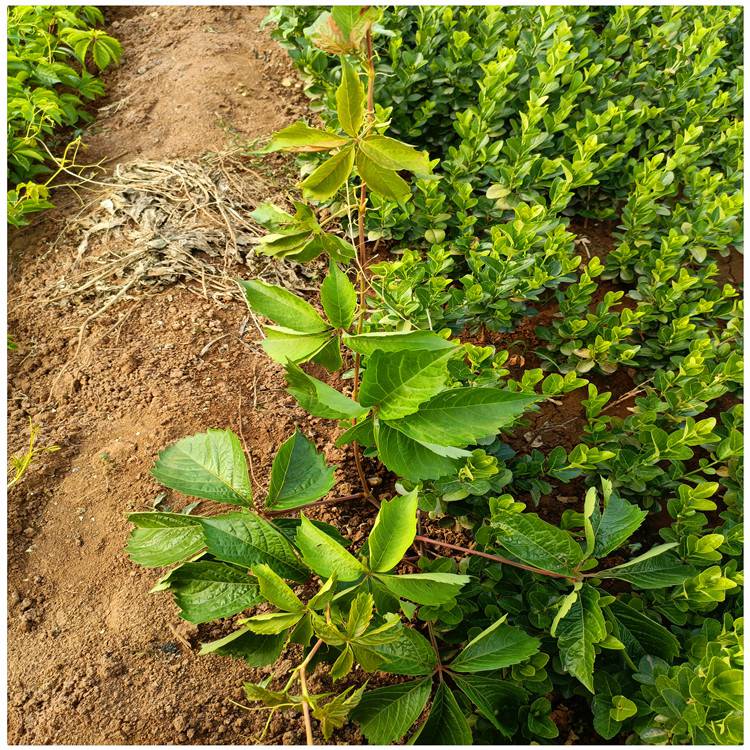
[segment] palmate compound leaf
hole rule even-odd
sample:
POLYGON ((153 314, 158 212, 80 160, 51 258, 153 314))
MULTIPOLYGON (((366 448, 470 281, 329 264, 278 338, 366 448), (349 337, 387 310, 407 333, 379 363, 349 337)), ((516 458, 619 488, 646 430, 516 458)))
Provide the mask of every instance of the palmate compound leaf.
POLYGON ((299 121, 275 133, 267 146, 260 151, 264 153, 282 151, 309 152, 328 151, 332 149, 341 147, 347 143, 348 139, 331 132, 308 126, 304 122, 299 121))
POLYGON ((329 419, 354 419, 364 416, 370 409, 359 404, 325 383, 307 374, 298 366, 289 362, 286 367, 286 376, 288 387, 287 392, 294 397, 303 409, 313 416, 329 419))
POLYGON ((271 509, 282 510, 300 507, 315 501, 326 495, 334 485, 335 466, 327 467, 323 456, 316 451, 315 447, 299 430, 295 430, 294 434, 282 444, 273 462, 266 506, 271 509))
POLYGON ((545 570, 564 575, 574 575, 574 569, 583 559, 583 554, 580 546, 568 532, 544 521, 532 513, 519 513, 500 508, 492 515, 492 526, 496 533, 496 539, 505 549, 526 564, 545 570))
POLYGON ((145 567, 162 567, 183 561, 200 551, 205 545, 202 529, 199 521, 192 516, 176 513, 147 512, 130 514, 127 519, 135 526, 128 540, 127 551, 132 561, 145 567))
POLYGON ((432 678, 427 678, 376 689, 365 693, 356 709, 351 714, 353 720, 359 724, 363 734, 370 744, 381 745, 395 744, 403 737, 422 712, 430 696, 432 685, 432 678))
POLYGON ((595 654, 595 645, 608 637, 603 613, 599 604, 600 593, 585 583, 578 593, 578 597, 566 614, 558 623, 556 632, 563 668, 578 679, 589 691, 594 692, 593 677, 595 654))
POLYGON ((161 484, 184 494, 225 503, 247 506, 251 503, 252 494, 246 459, 239 438, 230 430, 207 430, 209 431, 181 439, 161 452, 151 473, 161 484))
POLYGON ((459 746, 472 744, 472 732, 464 715, 460 708, 452 691, 445 682, 441 681, 436 689, 429 715, 414 739, 414 744, 423 745, 444 745, 459 746))
POLYGON ((255 280, 237 280, 244 293, 247 303, 251 310, 257 314, 263 315, 278 325, 291 331, 313 334, 326 332, 330 327, 310 304, 296 295, 283 288, 254 279, 255 280))
POLYGON ((349 687, 340 694, 325 703, 316 702, 313 711, 313 717, 319 721, 322 734, 325 740, 329 740, 334 730, 343 727, 352 711, 359 703, 366 687, 365 683, 355 690, 353 685, 349 687))
POLYGON ((473 673, 501 669, 521 662, 538 652, 541 642, 520 628, 505 624, 503 617, 471 640, 451 663, 449 668, 454 672, 473 673))
POLYGON ((456 350, 446 349, 388 352, 376 351, 367 359, 367 367, 363 376, 359 398, 362 405, 368 407, 377 406, 380 420, 396 420, 417 411, 420 405, 437 394, 444 388, 448 374, 448 362, 456 350))
POLYGON ((270 523, 250 511, 200 518, 209 553, 220 560, 238 565, 248 570, 260 563, 268 564, 276 573, 285 578, 297 581, 306 581, 309 571, 296 555, 292 546, 284 535, 270 523))
POLYGON ((339 581, 353 581, 364 575, 366 571, 363 565, 343 547, 326 534, 314 526, 305 516, 301 514, 301 523, 297 531, 296 541, 305 561, 315 573, 324 578, 329 578, 334 574, 339 581))
POLYGON ((697 571, 692 567, 685 564, 675 555, 670 552, 676 547, 676 543, 666 543, 660 545, 624 564, 601 571, 597 571, 596 576, 600 578, 614 578, 628 582, 637 588, 646 589, 659 589, 682 584, 687 579, 695 575, 697 571))
POLYGON ((416 629, 409 627, 402 627, 397 639, 389 642, 371 646, 370 650, 375 652, 383 659, 378 665, 379 671, 395 674, 413 676, 425 676, 433 674, 437 664, 437 656, 430 642, 416 629))
POLYGON ((231 616, 261 602, 262 598, 256 581, 244 571, 223 563, 210 561, 187 562, 172 571, 166 580, 181 611, 181 617, 195 624, 199 624, 220 618, 231 616))
POLYGON ((414 490, 407 494, 382 503, 368 539, 369 557, 369 566, 371 570, 379 572, 387 572, 397 565, 411 545, 416 534, 417 492, 414 490))
POLYGON ((346 146, 333 156, 329 158, 317 167, 301 184, 302 193, 305 198, 321 201, 327 200, 333 196, 347 180, 354 166, 355 153, 353 146, 346 146))
POLYGON ((483 438, 496 435, 499 429, 510 424, 527 408, 536 401, 538 397, 492 388, 464 387, 443 391, 420 406, 418 411, 389 424, 412 439, 422 443, 463 448, 483 438))
POLYGON ((356 307, 356 290, 344 272, 340 270, 335 262, 331 261, 329 265, 329 271, 321 286, 321 302, 328 318, 333 326, 337 328, 346 329, 352 324, 356 307))

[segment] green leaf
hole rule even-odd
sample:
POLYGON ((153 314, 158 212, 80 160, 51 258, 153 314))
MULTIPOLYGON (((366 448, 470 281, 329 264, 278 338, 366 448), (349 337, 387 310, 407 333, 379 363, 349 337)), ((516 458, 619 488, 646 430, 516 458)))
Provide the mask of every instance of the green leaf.
POLYGON ((187 562, 172 571, 168 579, 169 586, 181 611, 182 618, 196 624, 234 615, 262 601, 257 583, 247 573, 219 562, 208 561, 187 562))
POLYGON ((328 333, 304 334, 286 329, 267 326, 264 330, 266 337, 262 342, 263 349, 273 360, 283 365, 307 361, 315 356, 331 343, 332 338, 328 333))
POLYGON ((360 148, 365 155, 381 169, 398 171, 403 170, 409 171, 421 176, 428 176, 431 172, 429 154, 425 151, 419 151, 412 146, 386 136, 378 135, 371 135, 362 141, 360 148))
POLYGON ((308 413, 314 416, 329 419, 355 419, 363 416, 369 411, 369 407, 364 407, 325 383, 307 374, 298 366, 289 362, 286 367, 287 390, 308 413))
POLYGON ((667 543, 656 547, 644 554, 624 564, 595 573, 597 578, 613 578, 626 581, 641 589, 656 589, 679 585, 696 573, 695 569, 685 564, 675 555, 667 553, 677 545, 674 543, 667 543))
MULTIPOLYGON (((280 518, 278 517, 273 519, 273 525, 277 527, 293 545, 296 541, 296 536, 297 530, 301 524, 301 520, 297 517, 287 518, 280 518)), ((310 521, 320 530, 327 534, 339 544, 346 547, 351 545, 351 541, 342 536, 336 528, 328 523, 316 520, 310 521)))
POLYGON ((278 574, 285 578, 297 581, 305 581, 309 573, 302 562, 297 558, 291 545, 283 534, 268 522, 251 512, 243 512, 200 518, 204 533, 208 550, 214 557, 250 569, 262 562, 267 564, 278 574))
POLYGON ((329 272, 321 286, 321 301, 327 316, 334 327, 343 329, 347 329, 352 323, 356 306, 356 293, 355 289, 344 272, 340 270, 335 262, 331 260, 329 264, 329 272))
POLYGON ((387 572, 397 565, 411 545, 416 534, 417 492, 414 490, 407 494, 382 503, 368 540, 370 569, 379 572, 387 572))
POLYGON ((371 416, 367 417, 346 430, 336 439, 335 443, 338 448, 353 442, 357 442, 364 447, 375 447, 374 426, 374 422, 371 416))
POLYGON ((260 564, 252 567, 252 572, 258 580, 260 591, 264 598, 279 609, 288 612, 296 612, 304 609, 304 605, 294 592, 279 575, 274 572, 268 565, 260 564))
POLYGON ((341 56, 341 81, 336 93, 337 115, 342 129, 352 137, 356 137, 361 129, 364 119, 365 90, 359 75, 346 57, 341 56))
POLYGON ((409 627, 403 627, 396 640, 370 647, 370 649, 384 659, 378 666, 379 671, 400 675, 419 676, 432 675, 437 665, 437 656, 431 644, 423 635, 413 628, 409 627))
POLYGON ((297 332, 317 334, 327 331, 330 327, 310 304, 296 295, 281 287, 271 285, 256 279, 257 280, 239 280, 238 282, 244 291, 248 306, 256 313, 264 316, 280 326, 297 332))
POLYGON ((370 190, 388 199, 403 203, 411 197, 411 191, 408 184, 397 172, 390 170, 384 170, 360 151, 356 156, 356 166, 362 180, 370 190))
POLYGON ((451 676, 457 686, 474 704, 482 716, 492 723, 494 727, 506 737, 512 737, 517 730, 518 726, 517 716, 519 707, 526 703, 528 695, 526 691, 510 682, 503 681, 497 677, 490 677, 479 675, 471 675, 465 676, 456 674, 451 676))
POLYGON ((351 718, 359 724, 363 734, 370 744, 379 745, 395 744, 403 737, 422 712, 430 696, 432 685, 431 678, 415 681, 402 683, 366 692, 358 705, 351 714, 351 718))
POLYGON ((424 745, 446 745, 459 746, 472 744, 472 733, 452 691, 447 687, 446 683, 441 681, 438 686, 433 699, 430 713, 427 720, 420 730, 415 740, 415 744, 424 745))
POLYGON ((492 527, 498 532, 497 541, 508 551, 523 562, 538 568, 564 575, 574 576, 574 569, 583 559, 582 551, 579 545, 569 533, 540 519, 536 513, 520 513, 498 508, 492 516, 492 527))
POLYGON ((293 435, 283 443, 276 456, 273 463, 266 507, 273 509, 288 509, 300 507, 324 497, 334 485, 335 466, 327 467, 323 456, 317 452, 314 445, 304 437, 297 428, 293 435))
POLYGON ((440 605, 453 601, 460 590, 470 580, 468 576, 448 573, 431 572, 423 573, 394 575, 380 574, 375 576, 388 590, 397 596, 402 597, 419 604, 430 605, 440 605))
POLYGON ((640 611, 616 599, 608 608, 609 613, 613 616, 616 626, 615 634, 625 646, 625 650, 634 664, 638 664, 641 658, 648 655, 660 657, 669 663, 673 662, 680 652, 680 644, 677 638, 666 628, 640 611))
POLYGON ((359 400, 365 406, 377 406, 380 419, 395 420, 417 411, 420 405, 440 392, 445 385, 448 374, 448 361, 455 354, 455 349, 439 349, 437 350, 425 350, 389 352, 376 351, 367 359, 367 366, 362 380, 359 400))
POLYGON ((721 672, 708 683, 708 690, 712 695, 736 709, 742 712, 744 691, 743 672, 737 669, 727 669, 721 672))
POLYGON ((541 643, 538 639, 528 635, 525 631, 518 627, 509 626, 503 622, 503 618, 490 626, 468 643, 448 667, 455 672, 473 673, 504 668, 521 662, 538 652, 541 643))
POLYGON ((161 452, 151 473, 163 485, 187 495, 213 500, 219 502, 246 506, 250 504, 252 493, 246 460, 239 438, 230 430, 207 430, 209 431, 181 439, 161 452))
POLYGON ((331 372, 337 371, 341 369, 343 365, 340 346, 340 339, 337 335, 333 335, 329 340, 322 348, 311 357, 311 361, 321 365, 331 372))
POLYGON ((621 695, 614 695, 611 700, 612 707, 610 710, 610 714, 615 721, 622 722, 637 714, 637 707, 635 703, 626 697, 621 695))
POLYGON ((388 352, 422 349, 430 350, 455 348, 456 344, 445 339, 430 331, 415 330, 407 332, 378 332, 352 335, 347 333, 343 335, 343 343, 354 351, 366 355, 370 355, 377 350, 388 352))
POLYGON ((372 595, 366 592, 360 592, 354 599, 349 606, 349 611, 346 626, 346 634, 348 638, 353 640, 364 634, 373 618, 373 611, 374 603, 372 595))
POLYGON ((286 631, 298 623, 305 613, 300 612, 279 612, 263 613, 246 619, 242 622, 249 630, 255 633, 263 635, 276 635, 286 631))
POLYGON ((135 525, 127 543, 127 552, 134 563, 147 567, 162 567, 185 560, 200 551, 205 545, 200 522, 191 516, 175 513, 164 513, 148 512, 130 514, 127 519, 135 525))
POLYGON ((304 122, 299 121, 275 133, 267 146, 260 151, 264 153, 279 151, 313 152, 326 151, 343 146, 347 143, 348 139, 331 132, 308 126, 304 122))
POLYGON ((616 495, 612 495, 609 499, 603 513, 594 521, 595 541, 593 555, 598 558, 603 557, 623 545, 627 540, 640 526, 648 513, 616 495))
POLYGON ((305 561, 315 573, 324 578, 328 578, 335 574, 339 581, 352 581, 361 577, 366 571, 363 565, 343 547, 337 543, 329 536, 314 526, 305 516, 301 514, 301 524, 297 532, 297 545, 300 550, 305 561))
POLYGON ((581 683, 593 693, 593 674, 595 655, 595 645, 608 637, 604 617, 599 603, 600 593, 589 585, 583 585, 575 602, 568 613, 558 624, 557 637, 562 664, 565 670, 579 679, 581 683))
POLYGON ((509 425, 529 406, 537 400, 534 396, 491 388, 463 387, 443 391, 421 406, 417 412, 389 424, 412 439, 420 442, 448 446, 463 447, 483 438, 496 435, 500 428, 509 425))
POLYGON ((454 472, 456 468, 456 460, 440 455, 429 448, 413 440, 397 430, 393 429, 386 423, 381 423, 378 428, 375 437, 379 458, 386 467, 400 477, 415 481, 440 478, 454 472))
POLYGON ((223 656, 227 656, 244 659, 247 664, 252 667, 266 666, 275 662, 278 658, 286 641, 286 634, 282 632, 274 635, 261 635, 253 633, 244 627, 227 636, 209 643, 203 643, 198 655, 206 655, 212 653, 223 656))
POLYGON ((348 146, 318 166, 301 184, 304 198, 325 201, 332 197, 346 181, 352 171, 355 156, 353 147, 348 146))
POLYGON ((351 711, 359 704, 366 685, 362 685, 353 692, 354 686, 350 686, 345 691, 324 704, 316 703, 313 708, 313 717, 319 721, 324 739, 329 740, 335 730, 344 726, 351 711))

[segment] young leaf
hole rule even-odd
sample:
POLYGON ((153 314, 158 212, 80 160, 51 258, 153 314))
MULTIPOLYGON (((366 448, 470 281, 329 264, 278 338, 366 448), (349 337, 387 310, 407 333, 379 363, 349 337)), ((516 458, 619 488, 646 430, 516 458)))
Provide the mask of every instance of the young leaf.
POLYGON ((287 390, 298 402, 303 409, 314 416, 329 419, 355 419, 363 416, 369 411, 369 407, 364 407, 325 383, 307 374, 298 366, 292 363, 288 363, 286 368, 287 390))
POLYGON ((238 280, 239 285, 244 291, 248 306, 256 313, 264 316, 280 326, 296 332, 316 334, 327 331, 330 327, 310 304, 296 295, 281 287, 271 285, 256 279, 257 280, 238 280))
POLYGON ((593 553, 594 557, 601 558, 618 548, 638 529, 647 515, 647 511, 641 509, 616 495, 612 495, 600 517, 594 520, 595 542, 593 553))
POLYGON ((419 151, 412 146, 386 136, 378 135, 370 135, 361 142, 361 151, 381 169, 398 171, 403 170, 409 171, 421 176, 429 175, 431 171, 429 156, 427 152, 419 151))
POLYGON ((352 323, 356 306, 356 293, 355 289, 344 272, 340 270, 334 261, 330 261, 328 274, 321 285, 321 303, 332 325, 337 328, 347 329, 352 323))
POLYGON ((362 404, 369 407, 377 405, 380 418, 384 420, 395 420, 417 411, 420 405, 440 392, 445 385, 448 374, 448 361, 456 352, 452 349, 388 352, 376 351, 367 359, 367 366, 362 380, 359 398, 362 404))
POLYGON ((303 610, 304 605, 287 583, 266 564, 258 564, 251 569, 258 581, 260 591, 264 598, 279 609, 288 612, 295 612, 303 610))
POLYGON ((388 469, 401 477, 414 481, 419 481, 429 479, 438 479, 454 472, 456 468, 456 461, 448 457, 443 456, 427 447, 413 440, 397 430, 392 428, 386 423, 381 423, 378 428, 375 437, 379 458, 388 469))
POLYGON ((625 651, 634 664, 638 664, 641 658, 648 655, 657 656, 671 664, 680 652, 680 644, 677 638, 666 628, 640 611, 617 599, 608 607, 608 611, 614 619, 616 627, 615 634, 625 646, 625 651))
POLYGON ((325 740, 329 740, 334 730, 343 727, 350 713, 360 703, 366 684, 361 686, 352 692, 354 685, 324 704, 316 702, 313 708, 313 715, 320 723, 321 731, 325 740))
POLYGON ((411 197, 411 191, 408 184, 395 170, 385 170, 370 159, 360 150, 356 156, 356 165, 360 176, 368 188, 379 195, 402 204, 411 197))
POLYGON ((498 669, 517 664, 539 651, 540 641, 536 638, 530 636, 520 628, 507 625, 501 619, 486 629, 467 644, 450 665, 450 669, 457 672, 473 673, 498 669))
POLYGON ((387 589, 397 596, 402 597, 419 604, 430 605, 434 606, 448 603, 454 599, 462 587, 470 580, 468 576, 448 573, 433 572, 435 573, 425 573, 394 575, 379 574, 375 576, 387 589))
POLYGON ((673 554, 667 554, 676 546, 675 542, 659 545, 648 552, 624 564, 595 573, 598 578, 614 578, 626 581, 641 589, 655 589, 668 587, 681 584, 696 573, 695 569, 685 564, 673 554))
POLYGON ((214 653, 218 655, 242 658, 251 667, 265 666, 274 663, 278 658, 287 639, 286 632, 273 635, 261 635, 253 633, 244 627, 221 639, 202 645, 199 655, 214 653))
POLYGON ((498 533, 497 540, 507 550, 521 561, 538 568, 565 575, 574 575, 574 569, 583 559, 581 548, 569 532, 545 522, 534 513, 519 513, 503 509, 497 509, 492 518, 492 524, 498 533))
POLYGON ((378 666, 379 671, 395 674, 414 676, 427 676, 433 673, 437 665, 437 656, 431 644, 423 635, 413 628, 404 626, 396 640, 370 647, 370 649, 379 655, 383 659, 378 666))
POLYGON ((295 430, 294 434, 283 443, 273 463, 266 507, 273 509, 288 509, 300 507, 315 501, 326 495, 334 485, 335 466, 327 467, 323 456, 317 452, 314 445, 304 437, 299 430, 295 430))
POLYGON ((262 342, 263 349, 273 360, 283 365, 307 361, 313 358, 331 343, 332 338, 327 332, 314 334, 307 334, 276 327, 268 326, 263 329, 267 337, 262 342))
POLYGON ((459 746, 472 744, 472 733, 452 691, 447 687, 446 683, 441 681, 435 693, 428 718, 417 734, 414 744, 425 745, 446 745, 459 746))
POLYGON ((578 597, 568 613, 559 623, 557 629, 557 636, 563 668, 580 680, 583 685, 593 692, 593 674, 595 654, 595 645, 608 637, 603 614, 599 603, 600 593, 590 586, 584 585, 581 589, 578 597))
POLYGON ((347 146, 317 167, 301 184, 302 191, 305 198, 321 201, 327 200, 333 196, 345 182, 351 173, 354 163, 354 150, 352 146, 347 146))
POLYGON ((510 682, 503 681, 497 677, 491 677, 480 675, 461 675, 455 674, 451 676, 456 685, 474 704, 482 716, 492 723, 494 727, 506 737, 511 738, 517 730, 518 724, 517 718, 518 708, 527 702, 528 695, 525 690, 510 682))
POLYGON ((308 126, 304 122, 299 121, 275 133, 267 146, 260 151, 264 153, 282 151, 311 152, 326 151, 343 146, 347 143, 348 139, 331 132, 308 126))
POLYGON ((417 492, 414 490, 407 494, 382 503, 368 539, 369 555, 369 566, 372 571, 387 572, 397 565, 411 545, 416 534, 417 492))
POLYGON ((148 512, 130 514, 127 519, 135 526, 128 540, 127 551, 132 561, 145 567, 162 567, 185 560, 200 551, 205 545, 200 522, 195 518, 185 514, 148 512))
POLYGON ((341 56, 341 82, 336 92, 337 114, 341 128, 348 134, 353 137, 357 136, 363 124, 365 108, 365 90, 358 73, 346 57, 341 56))
POLYGON ((353 640, 364 634, 373 618, 373 611, 374 603, 372 595, 366 592, 360 592, 354 599, 349 606, 349 612, 346 624, 346 634, 349 639, 353 640))
POLYGON ((302 562, 297 558, 291 545, 283 534, 268 522, 251 512, 243 512, 200 518, 209 552, 216 558, 249 569, 260 563, 268 564, 275 572, 285 578, 297 581, 305 581, 309 573, 302 562))
POLYGON ((389 424, 412 439, 420 442, 448 446, 463 447, 483 438, 496 435, 500 428, 508 425, 528 407, 537 400, 534 396, 491 388, 465 387, 443 391, 421 406, 416 412, 389 424))
POLYGON ((416 330, 407 332, 379 332, 351 335, 353 334, 344 334, 343 343, 355 352, 366 355, 370 355, 377 350, 388 352, 422 349, 429 350, 455 348, 456 344, 441 337, 430 331, 416 330))
POLYGON ((169 586, 181 611, 182 618, 196 624, 234 615, 262 601, 257 583, 247 573, 222 563, 210 561, 198 561, 185 563, 172 571, 168 579, 169 586))
POLYGON ((242 622, 249 630, 255 633, 263 635, 277 635, 286 631, 298 623, 303 616, 304 612, 279 612, 263 613, 246 619, 242 622))
POLYGON ((315 527, 305 516, 301 514, 301 523, 297 533, 297 545, 300 550, 305 561, 315 573, 324 578, 328 578, 335 574, 339 581, 352 581, 361 577, 366 571, 363 565, 344 548, 333 540, 326 534, 315 527))
POLYGON ((395 744, 403 737, 414 722, 418 719, 430 696, 432 685, 431 678, 415 681, 402 683, 366 692, 350 717, 359 724, 363 734, 370 744, 379 745, 395 744))
POLYGON ((239 438, 230 430, 207 430, 209 431, 181 439, 161 452, 151 473, 161 484, 184 494, 230 504, 249 506, 252 496, 251 487, 245 455, 239 438))

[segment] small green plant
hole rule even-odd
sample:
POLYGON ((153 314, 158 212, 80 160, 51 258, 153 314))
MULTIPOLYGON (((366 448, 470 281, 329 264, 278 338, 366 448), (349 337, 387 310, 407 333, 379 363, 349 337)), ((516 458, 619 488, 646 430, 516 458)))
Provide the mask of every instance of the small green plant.
POLYGON ((20 482, 26 474, 34 459, 45 453, 52 453, 61 449, 56 445, 38 446, 37 441, 40 430, 40 426, 36 425, 29 418, 29 441, 28 446, 22 454, 9 457, 9 468, 8 489, 12 488, 20 482))

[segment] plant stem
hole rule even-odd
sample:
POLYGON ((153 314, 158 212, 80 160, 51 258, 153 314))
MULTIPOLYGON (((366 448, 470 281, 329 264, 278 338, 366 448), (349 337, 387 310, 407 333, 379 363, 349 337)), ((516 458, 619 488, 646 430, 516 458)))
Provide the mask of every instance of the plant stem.
POLYGON ((309 704, 309 694, 307 689, 306 676, 306 668, 323 643, 321 639, 318 640, 298 668, 302 700, 303 717, 305 726, 306 736, 306 744, 310 746, 314 745, 309 704))
POLYGON ((467 554, 481 557, 529 571, 550 577, 571 580, 576 580, 574 576, 567 575, 554 572, 520 563, 501 556, 490 554, 453 544, 432 539, 428 537, 416 535, 414 540, 429 544, 443 547, 467 554))
MULTIPOLYGON (((363 179, 361 183, 358 210, 358 239, 357 258, 358 264, 359 306, 357 322, 357 334, 362 332, 364 320, 366 298, 366 284, 365 269, 367 261, 365 230, 365 221, 367 206, 367 186, 363 179)), ((374 121, 374 85, 375 73, 373 59, 372 32, 368 30, 366 38, 368 65, 367 116, 369 125, 374 121)), ((364 472, 359 444, 355 441, 352 445, 356 468, 365 497, 371 498, 372 494, 364 472)), ((354 400, 358 399, 360 376, 360 353, 356 352, 354 359, 353 388, 353 396, 354 400)))

